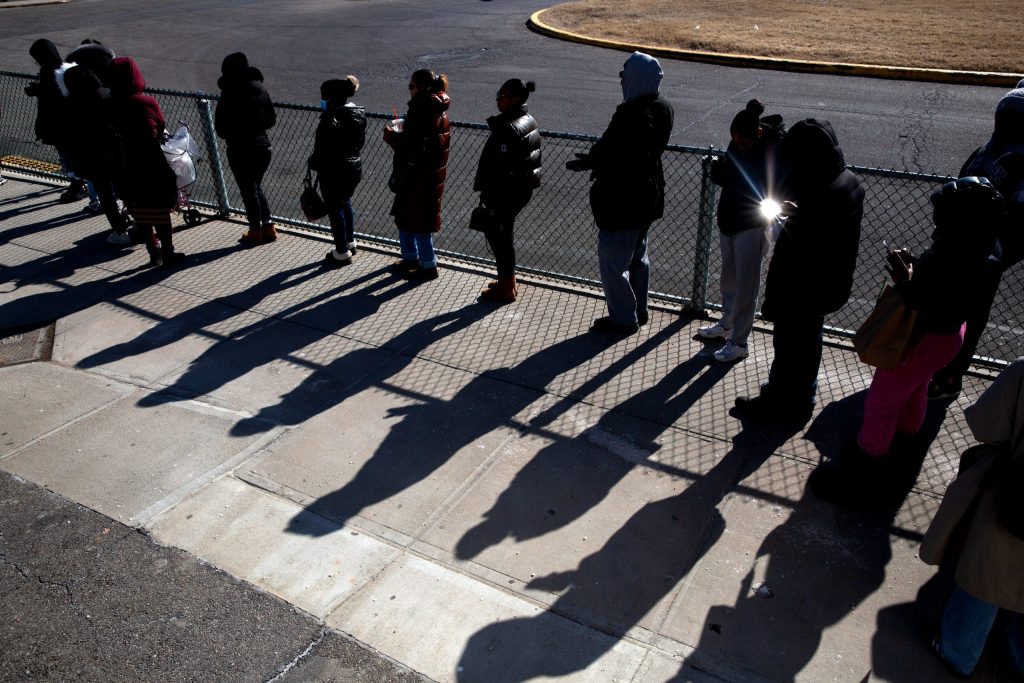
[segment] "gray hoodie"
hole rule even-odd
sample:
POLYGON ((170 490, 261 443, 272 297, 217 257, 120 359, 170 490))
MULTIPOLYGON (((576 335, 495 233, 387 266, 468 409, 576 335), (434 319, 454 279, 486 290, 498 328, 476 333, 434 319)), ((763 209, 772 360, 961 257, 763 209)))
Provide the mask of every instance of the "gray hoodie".
POLYGON ((652 56, 639 52, 634 52, 625 62, 622 70, 621 83, 623 94, 623 102, 629 102, 637 98, 647 95, 657 95, 663 78, 663 71, 658 61, 652 56))

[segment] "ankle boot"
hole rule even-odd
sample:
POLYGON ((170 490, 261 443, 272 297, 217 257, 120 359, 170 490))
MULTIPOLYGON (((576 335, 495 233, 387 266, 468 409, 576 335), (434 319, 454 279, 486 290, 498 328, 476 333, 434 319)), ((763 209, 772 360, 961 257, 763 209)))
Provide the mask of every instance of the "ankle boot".
POLYGON ((255 228, 251 228, 245 232, 239 240, 240 243, 251 245, 258 245, 263 243, 263 233, 262 229, 255 228))
POLYGON ((515 276, 509 276, 507 277, 499 277, 495 287, 484 290, 481 294, 481 299, 503 303, 511 303, 515 301, 518 294, 515 276))
POLYGON ((274 241, 279 237, 274 224, 267 224, 262 226, 261 235, 262 233, 262 241, 266 243, 274 241))

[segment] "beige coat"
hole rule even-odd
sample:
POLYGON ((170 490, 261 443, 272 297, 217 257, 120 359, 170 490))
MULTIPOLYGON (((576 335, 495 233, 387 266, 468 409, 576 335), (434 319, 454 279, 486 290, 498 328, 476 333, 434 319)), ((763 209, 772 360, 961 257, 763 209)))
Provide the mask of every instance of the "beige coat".
MULTIPOLYGON (((981 489, 981 482, 996 463, 996 449, 992 448, 972 466, 965 470, 950 485, 921 546, 920 553, 922 559, 931 565, 943 562, 953 532, 963 519, 969 524, 962 553, 956 563, 956 582, 966 592, 976 598, 1014 612, 1024 613, 1024 540, 1018 539, 1003 528, 996 518, 994 489, 981 489), (974 503, 973 514, 966 518, 974 503)), ((1012 461, 1024 458, 1024 358, 1019 358, 1000 375, 967 412, 967 422, 976 439, 987 444, 1010 443, 1012 461)))

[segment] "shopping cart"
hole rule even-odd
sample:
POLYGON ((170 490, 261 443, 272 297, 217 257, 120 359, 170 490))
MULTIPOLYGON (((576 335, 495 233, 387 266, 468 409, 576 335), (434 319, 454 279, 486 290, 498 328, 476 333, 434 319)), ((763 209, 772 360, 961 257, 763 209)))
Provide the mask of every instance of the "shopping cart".
POLYGON ((184 121, 179 121, 179 128, 174 134, 166 137, 161 145, 163 151, 169 165, 175 174, 177 183, 177 197, 176 210, 181 214, 186 225, 193 226, 201 222, 204 217, 198 210, 191 206, 189 198, 189 188, 197 179, 196 164, 203 160, 198 147, 194 141, 184 121))

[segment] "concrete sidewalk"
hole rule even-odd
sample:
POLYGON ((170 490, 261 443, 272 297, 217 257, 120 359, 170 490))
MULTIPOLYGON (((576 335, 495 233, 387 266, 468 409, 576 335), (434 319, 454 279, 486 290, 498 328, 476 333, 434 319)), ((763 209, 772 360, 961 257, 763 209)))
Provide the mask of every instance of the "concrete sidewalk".
MULTIPOLYGON (((248 250, 236 244, 243 226, 217 221, 176 233, 175 246, 192 256, 186 268, 147 270, 144 250, 119 250, 105 243, 105 222, 56 203, 57 187, 14 179, 0 187, 0 327, 58 320, 52 361, 0 368, 0 467, 175 546, 287 601, 368 646, 437 681, 945 680, 946 675, 927 648, 944 587, 915 553, 966 440, 962 410, 984 386, 974 383, 948 411, 936 406, 917 462, 908 463, 899 479, 864 493, 873 510, 857 513, 820 501, 806 489, 807 476, 855 430, 870 373, 846 347, 826 347, 820 390, 822 408, 802 431, 744 425, 729 414, 736 393, 751 393, 768 375, 770 336, 754 333, 751 358, 735 367, 716 364, 710 347, 692 337, 700 321, 658 310, 638 335, 618 340, 587 331, 604 306, 595 294, 527 282, 516 305, 497 307, 475 301, 487 273, 445 266, 438 281, 414 286, 387 273, 394 254, 363 248, 350 268, 324 271, 319 264, 329 244, 306 235, 284 233, 277 243, 248 250)), ((990 665, 977 680, 1001 675, 990 665)))

